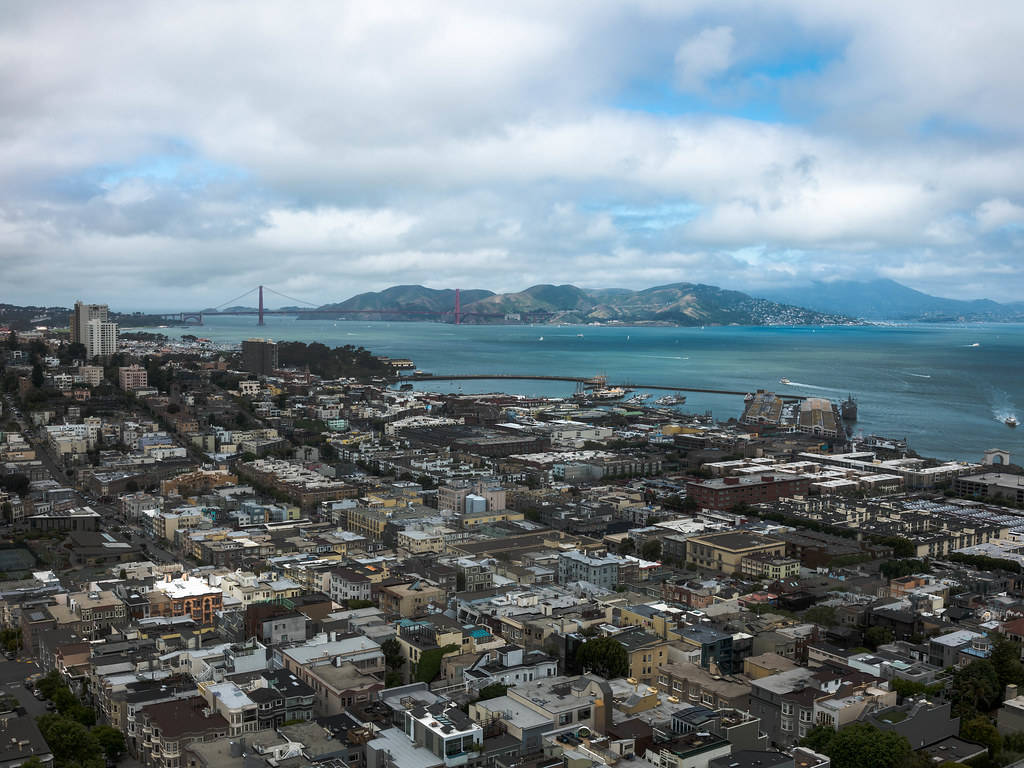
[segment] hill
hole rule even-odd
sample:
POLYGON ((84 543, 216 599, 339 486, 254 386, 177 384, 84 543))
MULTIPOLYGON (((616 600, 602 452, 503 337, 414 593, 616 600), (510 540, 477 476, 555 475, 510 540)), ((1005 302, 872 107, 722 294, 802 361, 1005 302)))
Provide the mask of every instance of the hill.
MULTIPOLYGON (((536 285, 516 293, 495 294, 489 291, 461 291, 462 323, 504 322, 507 315, 517 315, 524 321, 554 323, 608 323, 674 325, 714 325, 831 324, 849 322, 848 318, 829 312, 813 311, 756 298, 740 292, 702 284, 678 283, 638 291, 626 289, 585 289, 572 285, 536 285)), ((378 292, 361 294, 339 303, 325 305, 319 309, 351 309, 380 311, 382 317, 397 310, 420 310, 438 313, 445 320, 453 319, 454 291, 443 291, 414 286, 397 286, 378 292)))
MULTIPOLYGON (((379 292, 371 292, 360 294, 338 303, 323 305, 317 309, 362 310, 379 310, 384 313, 396 310, 419 310, 439 313, 453 310, 455 299, 455 289, 432 289, 417 285, 402 285, 391 287, 379 292)), ((460 301, 463 306, 493 295, 493 292, 485 290, 461 290, 460 301)))
POLYGON ((1002 304, 987 299, 963 300, 932 296, 888 279, 867 281, 814 282, 808 285, 761 293, 766 299, 796 304, 820 311, 831 311, 855 317, 879 321, 1007 321, 1024 320, 1024 303, 1002 304))

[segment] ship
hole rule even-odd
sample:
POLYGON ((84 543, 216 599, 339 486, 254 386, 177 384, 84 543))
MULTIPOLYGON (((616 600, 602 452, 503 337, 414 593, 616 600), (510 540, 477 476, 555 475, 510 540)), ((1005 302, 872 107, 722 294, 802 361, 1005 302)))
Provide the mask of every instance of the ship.
POLYGON ((1006 418, 1003 422, 1009 427, 1014 428, 1019 424, 1015 416, 1011 415, 1006 418))
POLYGON ((857 422, 857 402, 851 395, 841 404, 841 414, 844 422, 857 422))
POLYGON ((590 397, 595 400, 617 400, 623 398, 629 391, 621 387, 607 387, 593 390, 590 397))
POLYGON ((785 377, 781 377, 779 381, 780 384, 787 385, 791 384, 791 380, 785 377))
POLYGON ((667 395, 656 399, 655 404, 663 406, 681 405, 686 402, 686 396, 671 395, 667 395))

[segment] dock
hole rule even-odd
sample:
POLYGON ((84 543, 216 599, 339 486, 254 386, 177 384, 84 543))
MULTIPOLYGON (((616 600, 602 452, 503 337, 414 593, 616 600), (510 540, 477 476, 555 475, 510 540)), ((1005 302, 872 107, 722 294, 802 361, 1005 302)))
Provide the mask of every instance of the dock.
MULTIPOLYGON (((414 374, 402 378, 402 380, 418 381, 452 381, 497 380, 554 381, 572 383, 584 386, 593 386, 596 377, 583 377, 544 375, 502 374, 414 374)), ((621 384, 602 383, 609 388, 616 387, 635 390, 650 390, 685 393, 701 393, 745 397, 749 392, 707 388, 671 386, 629 382, 621 384)), ((806 399, 805 395, 788 395, 779 395, 783 400, 800 401, 806 399)))

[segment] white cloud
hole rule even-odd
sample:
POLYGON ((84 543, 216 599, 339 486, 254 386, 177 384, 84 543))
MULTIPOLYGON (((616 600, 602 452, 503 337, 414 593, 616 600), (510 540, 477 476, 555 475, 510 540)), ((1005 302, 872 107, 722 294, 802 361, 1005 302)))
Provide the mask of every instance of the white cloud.
POLYGON ((473 285, 505 290, 536 280, 639 287, 650 281, 698 279, 740 289, 807 276, 896 274, 962 285, 963 253, 984 253, 988 268, 973 285, 999 299, 1020 295, 1024 280, 1009 225, 1024 221, 1024 81, 1016 77, 1024 8, 999 1, 978 9, 956 3, 838 4, 787 2, 733 6, 705 0, 684 4, 613 2, 585 8, 532 1, 508 7, 439 0, 428 5, 410 1, 383 4, 311 2, 296 8, 266 3, 180 3, 170 17, 159 3, 26 4, 10 10, 0 34, 0 157, 0 267, 7 301, 70 301, 75 293, 92 292, 109 301, 220 303, 226 282, 286 286, 312 301, 331 301, 396 282, 473 285), (615 211, 662 209, 667 201, 687 213, 647 228, 615 211), (143 172, 173 155, 174 174, 143 172), (758 252, 756 268, 732 254, 758 252))
POLYGON ((1005 198, 996 198, 984 202, 975 210, 975 217, 980 228, 986 232, 998 229, 1011 224, 1024 224, 1024 207, 1013 203, 1005 198))
POLYGON ((676 79, 677 87, 684 91, 698 91, 703 90, 708 80, 727 71, 733 62, 734 38, 732 28, 725 26, 704 29, 681 44, 675 53, 676 79))

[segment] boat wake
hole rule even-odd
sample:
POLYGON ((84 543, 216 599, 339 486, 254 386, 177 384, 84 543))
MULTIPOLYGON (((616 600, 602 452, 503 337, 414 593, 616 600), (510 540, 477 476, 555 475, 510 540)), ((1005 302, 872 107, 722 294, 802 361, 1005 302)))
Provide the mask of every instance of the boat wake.
POLYGON ((788 386, 795 387, 826 391, 839 391, 834 388, 808 384, 792 381, 785 382, 788 386))
POLYGON ((931 379, 931 375, 922 374, 910 372, 907 372, 907 375, 919 378, 931 379))
POLYGON ((642 356, 649 359, 681 360, 688 360, 690 357, 682 356, 663 356, 647 355, 642 356))

